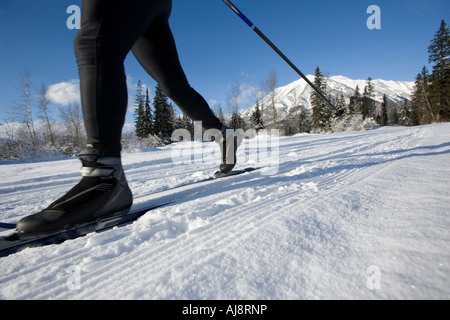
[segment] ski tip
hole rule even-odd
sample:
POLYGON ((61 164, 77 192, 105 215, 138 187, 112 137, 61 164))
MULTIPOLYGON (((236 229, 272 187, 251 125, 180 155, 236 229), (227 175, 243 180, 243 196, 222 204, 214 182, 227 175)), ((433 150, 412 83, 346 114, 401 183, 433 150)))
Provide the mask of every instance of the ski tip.
POLYGON ((230 172, 226 173, 219 171, 217 171, 214 175, 214 179, 217 179, 232 176, 241 174, 257 170, 257 168, 252 167, 248 167, 250 168, 247 168, 239 170, 234 170, 230 172))
POLYGON ((216 171, 214 175, 213 176, 214 179, 217 179, 227 176, 227 174, 220 171, 216 171))

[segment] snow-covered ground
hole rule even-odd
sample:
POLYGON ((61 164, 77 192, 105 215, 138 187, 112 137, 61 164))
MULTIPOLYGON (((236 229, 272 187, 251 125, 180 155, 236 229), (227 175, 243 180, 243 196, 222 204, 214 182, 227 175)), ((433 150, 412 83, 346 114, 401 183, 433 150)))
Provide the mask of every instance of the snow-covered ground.
MULTIPOLYGON (((147 205, 159 197, 168 198, 171 194, 180 201, 148 213, 133 224, 98 234, 93 234, 58 245, 29 249, 0 259, 0 299, 450 299, 450 123, 412 128, 398 127, 378 128, 370 131, 322 135, 299 135, 292 137, 280 137, 278 147, 275 143, 258 164, 271 166, 247 174, 216 181, 199 182, 212 174, 217 166, 213 151, 214 144, 205 144, 204 157, 182 164, 177 154, 190 145, 181 143, 147 152, 124 155, 124 163, 136 206, 147 205)), ((29 213, 44 208, 78 181, 78 159, 32 162, 6 162, 0 164, 0 221, 12 222, 29 213)), ((246 157, 250 164, 240 163, 240 169, 256 163, 249 154, 259 139, 247 140, 239 152, 240 158, 246 157)))

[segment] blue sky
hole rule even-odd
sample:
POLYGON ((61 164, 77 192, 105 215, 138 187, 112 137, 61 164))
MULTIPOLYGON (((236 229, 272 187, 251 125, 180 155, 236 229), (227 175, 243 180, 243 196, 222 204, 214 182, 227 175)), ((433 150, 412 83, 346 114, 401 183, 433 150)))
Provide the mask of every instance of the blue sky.
MULTIPOLYGON (((390 80, 414 81, 416 75, 424 65, 429 66, 427 49, 442 20, 450 21, 450 1, 446 0, 336 0, 332 1, 318 0, 311 1, 295 0, 233 0, 234 4, 306 74, 312 74, 318 65, 327 76, 342 75, 356 79, 378 78, 390 80), (370 15, 365 12, 370 5, 378 5, 381 10, 381 29, 369 30, 365 24, 370 15)), ((170 22, 176 40, 181 62, 192 86, 203 95, 212 107, 219 102, 226 110, 226 99, 232 83, 240 82, 244 93, 252 86, 260 86, 271 68, 277 72, 280 87, 299 79, 298 75, 280 58, 220 0, 173 0, 173 10, 170 22)), ((30 72, 33 91, 42 84, 74 87, 78 78, 77 66, 73 50, 73 40, 78 30, 68 30, 66 22, 70 15, 65 12, 70 5, 81 6, 81 0, 0 0, 0 123, 10 118, 8 111, 20 95, 17 89, 19 77, 27 67, 30 72)), ((155 83, 140 67, 131 53, 126 60, 125 65, 132 102, 134 85, 140 80, 153 91, 155 83)), ((54 118, 58 116, 58 102, 63 103, 60 97, 52 102, 54 118)), ((244 96, 241 107, 248 107, 254 102, 244 96)), ((132 122, 132 113, 129 107, 128 122, 132 122)))

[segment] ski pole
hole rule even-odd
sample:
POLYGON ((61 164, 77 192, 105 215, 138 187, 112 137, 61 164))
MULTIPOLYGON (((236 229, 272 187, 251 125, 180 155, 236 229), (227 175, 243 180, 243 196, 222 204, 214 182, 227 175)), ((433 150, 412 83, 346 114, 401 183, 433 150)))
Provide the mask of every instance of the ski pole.
POLYGON ((259 36, 287 63, 308 83, 331 108, 335 111, 338 116, 343 113, 337 109, 331 102, 323 93, 320 89, 315 86, 291 61, 262 33, 234 4, 228 0, 221 0, 233 11, 259 36))

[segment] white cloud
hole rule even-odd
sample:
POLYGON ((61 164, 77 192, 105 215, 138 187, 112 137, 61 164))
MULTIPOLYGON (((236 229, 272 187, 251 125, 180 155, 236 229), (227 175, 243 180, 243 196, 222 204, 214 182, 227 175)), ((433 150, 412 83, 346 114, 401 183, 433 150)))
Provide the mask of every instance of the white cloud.
POLYGON ((212 107, 216 106, 216 105, 220 104, 220 102, 214 99, 210 99, 208 102, 208 104, 212 107))
MULTIPOLYGON (((72 80, 60 82, 49 86, 47 92, 47 97, 51 103, 53 103, 64 106, 70 104, 81 104, 80 89, 79 87, 80 85, 79 79, 72 79, 72 80)), ((137 81, 130 75, 127 75, 126 81, 128 94, 128 112, 127 116, 131 117, 134 112, 134 102, 135 98, 137 81)), ((149 87, 144 83, 143 83, 144 91, 149 87)), ((152 97, 152 93, 149 89, 150 96, 152 97)), ((129 121, 133 121, 130 117, 129 121)))
MULTIPOLYGON (((254 104, 255 104, 255 95, 258 96, 263 96, 262 92, 259 88, 254 85, 250 83, 239 83, 240 87, 239 105, 239 109, 246 109, 254 104)), ((231 92, 231 84, 229 87, 229 92, 231 92)))
MULTIPOLYGON (((80 103, 81 101, 79 85, 79 79, 72 79, 72 80, 60 82, 52 85, 48 87, 47 98, 53 103, 63 105, 67 105, 71 103, 80 103)), ((137 82, 129 75, 127 75, 128 104, 129 111, 133 112, 134 110, 135 89, 137 82)), ((143 84, 144 92, 147 88, 147 84, 143 84)))
POLYGON ((67 105, 71 103, 80 103, 81 100, 80 97, 79 80, 73 79, 66 82, 62 82, 54 84, 48 87, 47 97, 51 102, 62 105, 67 105))

